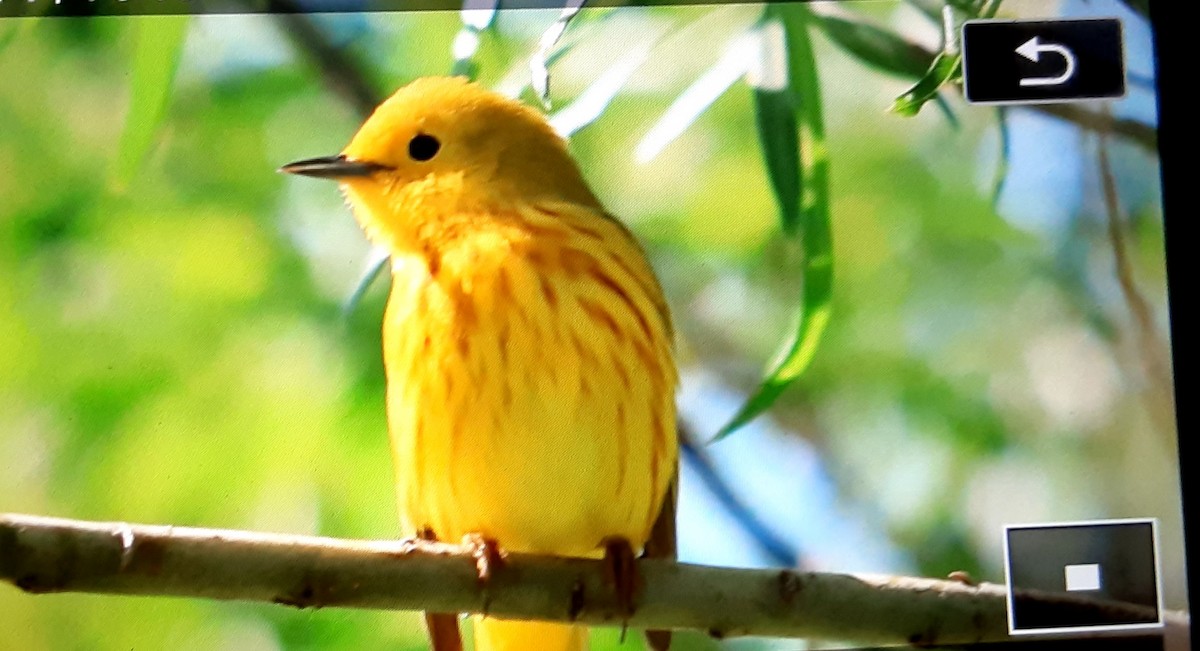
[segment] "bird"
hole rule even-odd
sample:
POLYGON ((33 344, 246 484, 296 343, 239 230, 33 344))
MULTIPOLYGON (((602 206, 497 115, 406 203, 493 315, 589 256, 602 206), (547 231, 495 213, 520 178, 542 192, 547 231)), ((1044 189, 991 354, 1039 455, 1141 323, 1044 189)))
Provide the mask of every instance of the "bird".
MULTIPOLYGON (((337 181, 350 209, 368 239, 390 255, 391 285, 381 327, 388 430, 393 455, 401 529, 408 538, 479 544, 481 579, 489 572, 484 560, 512 552, 603 559, 620 603, 630 614, 639 584, 635 555, 675 557, 674 509, 679 453, 674 394, 678 382, 670 311, 658 278, 637 238, 594 195, 567 145, 539 110, 460 77, 424 77, 405 84, 373 111, 340 154, 303 160, 281 167, 283 172, 337 181)), ((473 617, 476 651, 581 651, 587 648, 587 630, 580 625, 473 617)), ((426 614, 433 649, 443 651, 462 648, 455 614, 426 614)), ((664 650, 671 642, 669 632, 647 632, 651 647, 664 650)))

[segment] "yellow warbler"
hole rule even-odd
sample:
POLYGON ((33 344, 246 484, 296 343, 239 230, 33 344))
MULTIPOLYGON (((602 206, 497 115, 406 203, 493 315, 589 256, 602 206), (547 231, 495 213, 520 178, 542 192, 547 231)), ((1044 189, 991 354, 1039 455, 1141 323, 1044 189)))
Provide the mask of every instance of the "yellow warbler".
MULTIPOLYGON (((296 162, 283 171, 338 180, 365 234, 391 254, 392 286, 383 325, 388 417, 404 533, 455 542, 469 536, 520 552, 611 558, 614 567, 630 565, 614 557, 646 546, 653 528, 671 539, 674 531, 654 524, 661 512, 674 511, 667 494, 676 471, 678 453, 673 395, 676 382, 669 314, 660 287, 639 245, 617 219, 607 213, 584 181, 565 144, 536 110, 458 78, 427 78, 411 82, 378 107, 339 156, 296 162)), ((572 625, 475 618, 476 648, 480 651, 520 650, 575 651, 586 648, 586 629, 572 625)), ((458 646, 456 624, 429 618, 435 648, 458 646)))

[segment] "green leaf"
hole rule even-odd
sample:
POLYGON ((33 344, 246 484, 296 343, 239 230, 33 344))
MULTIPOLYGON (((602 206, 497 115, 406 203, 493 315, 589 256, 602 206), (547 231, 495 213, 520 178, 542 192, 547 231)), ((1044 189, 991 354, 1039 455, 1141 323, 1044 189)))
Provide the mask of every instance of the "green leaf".
POLYGON ((150 16, 133 19, 133 53, 129 108, 120 142, 112 181, 119 189, 127 186, 140 167, 151 147, 164 115, 172 84, 185 40, 188 23, 188 16, 150 16))
POLYGON ((905 117, 912 117, 918 114, 924 104, 936 98, 938 93, 942 86, 958 78, 961 74, 961 55, 942 52, 936 57, 923 77, 912 87, 896 99, 890 108, 891 111, 905 117))
POLYGON ((928 51, 896 34, 866 22, 832 15, 823 15, 815 18, 814 22, 831 41, 863 63, 886 73, 907 78, 920 78, 929 69, 932 58, 928 51))
POLYGON ((796 234, 800 223, 800 200, 803 181, 800 156, 795 104, 787 92, 755 89, 754 96, 756 123, 771 186, 779 207, 781 224, 785 233, 796 234))
MULTIPOLYGON (((819 79, 809 32, 812 15, 808 7, 800 3, 768 4, 765 16, 767 20, 778 20, 783 26, 788 66, 786 91, 782 96, 792 98, 798 127, 799 177, 799 228, 791 237, 798 238, 803 255, 802 267, 803 285, 795 325, 757 390, 730 421, 718 431, 712 442, 724 438, 769 409, 780 395, 809 367, 831 317, 833 262, 829 192, 829 172, 819 79)), ((774 135, 774 137, 792 139, 792 133, 774 135)), ((788 208, 781 200, 781 215, 788 208)))

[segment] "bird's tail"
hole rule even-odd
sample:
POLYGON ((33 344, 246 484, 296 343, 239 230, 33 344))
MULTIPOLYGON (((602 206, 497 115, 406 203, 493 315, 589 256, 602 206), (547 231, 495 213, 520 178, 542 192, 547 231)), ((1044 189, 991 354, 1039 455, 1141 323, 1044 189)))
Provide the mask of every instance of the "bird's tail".
POLYGON ((475 643, 475 651, 586 651, 588 635, 586 627, 564 624, 542 622, 501 620, 493 618, 476 616, 473 620, 475 643))

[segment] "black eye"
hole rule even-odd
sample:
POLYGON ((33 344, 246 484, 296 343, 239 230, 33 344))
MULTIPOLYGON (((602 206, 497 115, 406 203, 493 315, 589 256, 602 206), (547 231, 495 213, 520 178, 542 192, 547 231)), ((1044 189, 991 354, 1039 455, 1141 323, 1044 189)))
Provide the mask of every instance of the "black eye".
POLYGON ((411 158, 417 161, 427 161, 431 159, 436 155, 440 148, 440 143, 435 137, 425 134, 418 134, 410 140, 408 147, 409 154, 411 158))

